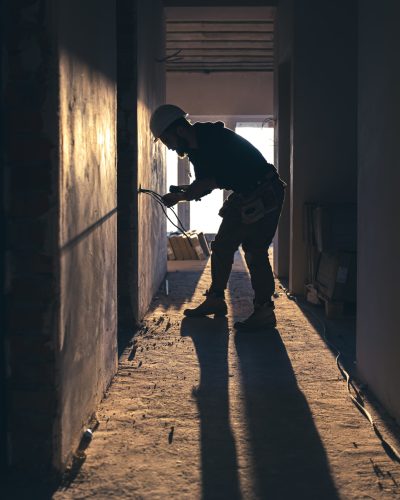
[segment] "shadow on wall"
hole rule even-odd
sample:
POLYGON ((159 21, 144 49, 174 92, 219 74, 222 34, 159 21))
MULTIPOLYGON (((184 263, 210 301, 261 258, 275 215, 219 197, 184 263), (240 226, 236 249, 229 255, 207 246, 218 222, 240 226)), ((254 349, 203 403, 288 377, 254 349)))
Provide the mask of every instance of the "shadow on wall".
POLYGON ((115 30, 115 24, 108 22, 108 8, 103 9, 101 3, 96 0, 86 0, 83 2, 79 0, 60 1, 58 5, 60 24, 69 28, 60 30, 61 35, 59 41, 61 49, 73 55, 95 72, 100 73, 110 81, 115 81, 115 65, 110 65, 109 61, 117 61, 114 53, 115 47, 108 43, 109 38, 115 30), (105 37, 104 35, 104 26, 108 26, 110 31, 105 37), (61 33, 70 33, 73 32, 75 36, 64 37, 61 33))

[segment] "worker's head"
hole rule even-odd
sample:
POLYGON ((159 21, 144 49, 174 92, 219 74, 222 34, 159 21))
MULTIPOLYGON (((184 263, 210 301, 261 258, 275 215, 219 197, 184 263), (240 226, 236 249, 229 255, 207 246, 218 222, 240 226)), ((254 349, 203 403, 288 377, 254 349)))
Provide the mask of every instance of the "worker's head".
POLYGON ((160 139, 169 149, 176 151, 178 155, 182 157, 187 153, 189 149, 188 134, 190 134, 191 125, 186 118, 187 114, 180 108, 178 106, 166 104, 159 107, 153 112, 150 121, 150 128, 156 140, 160 139))

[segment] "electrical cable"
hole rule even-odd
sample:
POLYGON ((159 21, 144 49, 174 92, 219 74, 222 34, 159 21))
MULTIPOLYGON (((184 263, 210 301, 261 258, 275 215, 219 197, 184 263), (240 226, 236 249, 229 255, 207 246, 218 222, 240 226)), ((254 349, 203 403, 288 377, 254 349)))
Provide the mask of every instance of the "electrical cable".
MULTIPOLYGON (((301 307, 307 310, 322 326, 323 337, 325 341, 336 353, 336 364, 343 378, 346 382, 347 391, 351 400, 356 407, 364 416, 369 422, 376 435, 379 439, 385 451, 392 460, 400 463, 400 454, 398 450, 385 439, 376 424, 371 414, 365 407, 365 403, 359 391, 351 379, 351 376, 341 364, 339 360, 342 354, 338 347, 329 340, 327 336, 327 330, 326 323, 309 308, 302 304, 301 307), (351 389, 353 389, 355 395, 352 394, 351 389)), ((300 306, 298 303, 297 297, 289 292, 289 290, 280 285, 281 288, 289 299, 294 301, 300 306)))
POLYGON ((191 247, 194 249, 192 242, 189 235, 187 234, 182 222, 175 211, 172 207, 168 207, 172 212, 177 219, 178 225, 173 222, 168 215, 165 209, 165 206, 162 201, 162 196, 158 193, 152 190, 140 188, 139 192, 150 195, 160 206, 162 210, 168 221, 184 235, 187 239, 191 247))
MULTIPOLYGON (((174 223, 167 214, 165 207, 158 197, 155 196, 151 193, 147 193, 145 194, 149 194, 156 202, 161 208, 166 217, 170 223, 180 231, 184 233, 185 234, 184 229, 174 223)), ((175 214, 171 207, 167 207, 170 208, 173 213, 175 214)))
MULTIPOLYGON (((172 207, 168 207, 172 212, 175 216, 178 222, 179 226, 173 223, 169 217, 168 216, 165 210, 164 205, 161 200, 161 197, 159 198, 153 195, 152 197, 154 198, 157 203, 161 206, 162 210, 166 216, 169 221, 179 230, 186 236, 187 236, 185 229, 182 222, 180 220, 176 213, 173 209, 172 207)), ((148 193, 150 194, 152 195, 152 193, 148 193)))

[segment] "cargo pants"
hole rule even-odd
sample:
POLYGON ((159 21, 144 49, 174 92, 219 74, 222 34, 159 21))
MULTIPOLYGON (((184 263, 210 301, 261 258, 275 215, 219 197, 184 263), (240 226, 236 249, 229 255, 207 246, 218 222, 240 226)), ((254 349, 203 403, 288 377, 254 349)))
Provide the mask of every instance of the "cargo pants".
POLYGON ((247 266, 250 274, 252 287, 254 291, 254 303, 261 304, 270 301, 275 289, 274 278, 268 255, 268 250, 276 231, 283 204, 285 183, 277 178, 258 189, 259 194, 255 192, 246 197, 235 193, 231 194, 225 202, 219 213, 223 219, 214 241, 211 242, 211 267, 212 283, 209 290, 218 294, 222 294, 226 288, 233 263, 235 253, 241 243, 244 253, 247 266))

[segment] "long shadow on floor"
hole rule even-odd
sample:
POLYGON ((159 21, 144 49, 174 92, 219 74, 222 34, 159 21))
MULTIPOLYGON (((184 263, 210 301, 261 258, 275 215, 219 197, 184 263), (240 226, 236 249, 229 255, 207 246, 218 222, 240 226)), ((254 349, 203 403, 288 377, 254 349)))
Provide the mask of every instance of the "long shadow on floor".
POLYGON ((242 388, 245 401, 245 412, 253 464, 255 498, 337 499, 338 495, 330 474, 328 461, 306 400, 299 388, 284 345, 277 330, 267 332, 249 333, 236 333, 235 342, 240 368, 242 388))
POLYGON ((199 318, 183 319, 181 326, 181 336, 191 336, 193 341, 199 361, 200 371, 200 385, 193 391, 193 395, 196 399, 200 415, 202 492, 202 499, 226 499, 233 500, 241 498, 239 482, 235 443, 229 421, 228 366, 228 349, 229 331, 226 317, 213 319, 207 317, 199 318))
MULTIPOLYGON (((330 473, 328 460, 306 399, 297 384, 296 378, 284 344, 276 328, 268 331, 250 332, 236 332, 235 337, 235 345, 238 358, 247 430, 249 440, 248 444, 252 459, 254 498, 291 499, 335 499, 339 498, 330 473)), ((229 283, 229 289, 232 301, 232 309, 230 313, 234 319, 242 319, 252 312, 252 301, 253 293, 243 257, 237 254, 237 271, 232 273, 229 283)))

